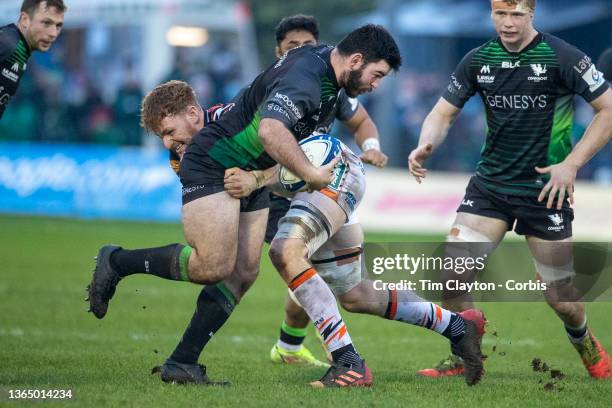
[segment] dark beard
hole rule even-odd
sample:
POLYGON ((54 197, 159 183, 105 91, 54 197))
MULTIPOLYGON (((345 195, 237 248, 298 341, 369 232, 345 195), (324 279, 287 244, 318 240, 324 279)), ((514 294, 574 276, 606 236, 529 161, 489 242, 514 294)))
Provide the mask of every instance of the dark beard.
POLYGON ((360 69, 356 70, 349 71, 345 76, 345 81, 344 88, 346 93, 348 97, 354 98, 358 96, 362 92, 360 92, 362 84, 361 82, 362 74, 365 67, 365 63, 360 69))

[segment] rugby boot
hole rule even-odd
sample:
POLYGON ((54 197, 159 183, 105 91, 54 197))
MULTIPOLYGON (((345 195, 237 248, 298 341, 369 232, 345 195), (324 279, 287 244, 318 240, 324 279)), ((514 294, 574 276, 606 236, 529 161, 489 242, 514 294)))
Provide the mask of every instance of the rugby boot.
POLYGON ((317 367, 329 367, 330 365, 317 359, 303 344, 300 349, 296 351, 290 351, 283 348, 276 343, 270 351, 270 358, 275 363, 281 363, 293 365, 305 365, 317 367))
POLYGON ((585 367, 592 378, 601 379, 609 379, 611 376, 611 363, 609 354, 608 354, 595 337, 590 330, 589 330, 586 336, 584 336, 579 342, 572 342, 572 344, 579 354, 585 367))
POLYGON ((368 387, 372 385, 373 381, 373 376, 368 366, 366 365, 365 360, 361 360, 361 364, 348 366, 332 364, 324 376, 319 380, 310 383, 311 387, 316 388, 333 388, 356 387, 368 387))
POLYGON ((117 285, 121 279, 119 275, 112 266, 110 260, 110 255, 122 247, 111 245, 101 247, 95 259, 96 263, 92 280, 87 289, 89 294, 88 298, 90 305, 90 310, 98 319, 102 319, 107 313, 109 301, 113 297, 117 285))
MULTIPOLYGON (((435 378, 449 376, 464 375, 465 371, 464 363, 461 357, 452 354, 441 361, 433 368, 423 369, 417 372, 420 375, 435 378)), ((485 329, 486 318, 482 312, 476 309, 469 309, 458 314, 467 322, 470 321, 474 323, 478 337, 479 349, 485 329)))
MULTIPOLYGON (((186 364, 167 359, 161 367, 161 380, 167 383, 182 384, 191 384, 217 386, 226 386, 230 385, 230 381, 213 381, 209 379, 206 373, 206 366, 199 364, 186 364)), ((153 372, 157 371, 155 368, 153 372)))
POLYGON ((466 383, 471 386, 477 384, 481 379, 484 372, 483 363, 483 358, 480 347, 481 336, 479 336, 476 324, 469 320, 465 320, 465 333, 461 339, 455 343, 451 343, 451 350, 453 354, 461 358, 463 362, 463 369, 466 383))

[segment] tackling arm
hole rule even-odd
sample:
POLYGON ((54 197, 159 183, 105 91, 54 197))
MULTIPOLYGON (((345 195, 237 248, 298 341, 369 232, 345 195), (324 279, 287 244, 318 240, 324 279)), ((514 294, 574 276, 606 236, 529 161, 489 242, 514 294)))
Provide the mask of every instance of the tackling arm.
POLYGON ((289 131, 281 121, 269 118, 265 118, 261 120, 259 130, 259 136, 265 150, 275 161, 289 169, 289 170, 308 183, 311 189, 316 190, 321 189, 331 182, 334 167, 340 158, 339 156, 328 164, 317 168, 312 165, 299 146, 293 135, 289 131))

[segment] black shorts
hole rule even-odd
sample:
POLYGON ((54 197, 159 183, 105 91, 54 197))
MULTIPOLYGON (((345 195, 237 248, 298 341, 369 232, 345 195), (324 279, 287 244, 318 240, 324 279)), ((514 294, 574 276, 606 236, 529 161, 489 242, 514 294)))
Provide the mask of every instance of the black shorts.
POLYGON ((508 223, 508 231, 513 230, 519 235, 533 236, 544 240, 555 241, 572 237, 572 232, 573 211, 566 199, 560 211, 555 208, 547 209, 546 202, 538 202, 537 197, 509 195, 494 192, 487 188, 474 175, 467 186, 465 195, 457 211, 493 218, 500 219, 508 223))
POLYGON ((278 223, 281 218, 285 216, 288 211, 290 207, 291 202, 289 199, 270 193, 270 208, 266 232, 265 237, 265 242, 270 243, 276 234, 278 227, 278 223))
MULTIPOLYGON (((182 185, 182 204, 184 205, 199 198, 203 197, 224 191, 224 182, 225 168, 211 158, 196 144, 192 143, 188 148, 183 157, 180 164, 179 174, 182 185)), ((267 188, 260 188, 252 193, 247 197, 240 199, 240 212, 251 212, 263 209, 269 207, 269 192, 267 188)))

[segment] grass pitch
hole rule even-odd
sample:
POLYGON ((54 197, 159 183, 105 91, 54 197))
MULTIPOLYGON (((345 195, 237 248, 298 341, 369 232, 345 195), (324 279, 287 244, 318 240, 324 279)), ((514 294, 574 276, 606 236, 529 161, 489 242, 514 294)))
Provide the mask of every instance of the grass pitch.
MULTIPOLYGON (((609 406, 612 393, 612 381, 596 381, 589 378, 578 357, 566 338, 560 322, 543 303, 480 304, 499 336, 485 335, 484 351, 488 356, 485 378, 478 386, 468 388, 462 378, 427 379, 416 376, 417 369, 430 366, 448 353, 448 345, 445 339, 426 330, 369 316, 343 313, 353 340, 373 371, 375 384, 371 389, 332 390, 310 390, 306 383, 323 375, 324 370, 274 365, 269 361, 269 351, 276 339, 283 314, 284 285, 264 255, 260 277, 227 324, 210 343, 200 360, 207 364, 210 377, 229 379, 233 385, 227 388, 209 388, 166 385, 150 373, 151 367, 161 364, 174 347, 191 316, 200 287, 190 284, 165 281, 151 276, 134 276, 122 281, 112 302, 107 317, 100 321, 87 312, 85 286, 90 280, 94 256, 101 245, 111 242, 130 248, 154 246, 183 241, 180 225, 85 221, 1 216, 0 224, 0 405, 13 406, 37 403, 32 401, 8 402, 8 389, 73 389, 73 398, 67 406, 126 406, 130 407, 185 406, 417 406, 421 407, 438 406, 609 406), (530 362, 537 357, 566 375, 546 391, 545 385, 551 382, 549 373, 533 372, 530 362)), ((588 304, 589 324, 605 347, 612 349, 611 319, 612 303, 588 304)), ((419 241, 428 237, 369 234, 368 241, 419 241)), ((323 354, 311 328, 306 344, 321 359, 323 354)))

